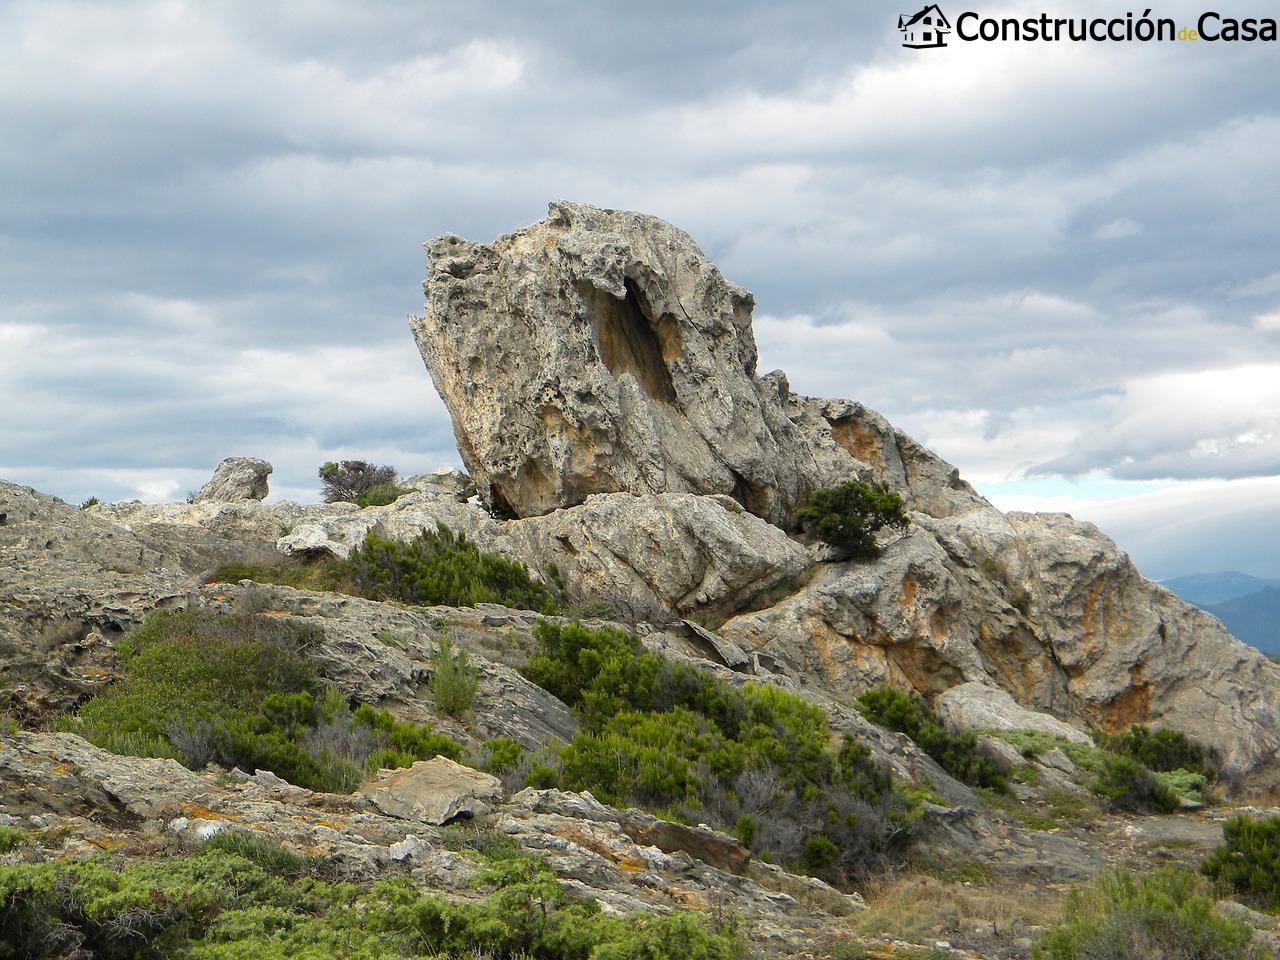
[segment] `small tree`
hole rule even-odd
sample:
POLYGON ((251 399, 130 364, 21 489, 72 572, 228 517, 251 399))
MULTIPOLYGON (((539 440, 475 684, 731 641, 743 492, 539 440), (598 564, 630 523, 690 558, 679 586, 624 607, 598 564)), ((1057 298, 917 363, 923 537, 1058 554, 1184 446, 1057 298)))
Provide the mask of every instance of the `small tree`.
POLYGON ((443 636, 439 639, 437 649, 433 658, 433 671, 428 683, 437 707, 445 714, 455 717, 461 716, 470 708, 479 685, 477 671, 469 662, 468 652, 464 649, 455 650, 452 637, 443 636))
POLYGON ((397 475, 395 468, 388 465, 379 466, 363 460, 346 460, 339 462, 327 462, 319 468, 318 474, 322 482, 322 495, 326 502, 350 501, 363 505, 374 505, 373 502, 362 503, 363 499, 387 503, 394 499, 398 491, 396 487, 397 475), (383 499, 382 493, 390 494, 389 499, 383 499))
POLYGON ((855 559, 874 559, 881 554, 874 535, 883 527, 905 529, 909 521, 903 510, 900 495, 879 481, 868 483, 854 478, 835 487, 818 489, 796 513, 807 533, 839 550, 845 557, 855 559))

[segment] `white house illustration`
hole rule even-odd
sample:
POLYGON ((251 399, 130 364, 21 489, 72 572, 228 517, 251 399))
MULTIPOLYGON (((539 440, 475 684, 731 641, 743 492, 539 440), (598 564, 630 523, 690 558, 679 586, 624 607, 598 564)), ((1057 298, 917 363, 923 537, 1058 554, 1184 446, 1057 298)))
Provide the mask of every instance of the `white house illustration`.
POLYGON ((911 16, 903 14, 899 17, 898 28, 904 35, 903 46, 916 49, 946 46, 945 34, 950 33, 952 29, 950 23, 936 4, 930 4, 911 16))

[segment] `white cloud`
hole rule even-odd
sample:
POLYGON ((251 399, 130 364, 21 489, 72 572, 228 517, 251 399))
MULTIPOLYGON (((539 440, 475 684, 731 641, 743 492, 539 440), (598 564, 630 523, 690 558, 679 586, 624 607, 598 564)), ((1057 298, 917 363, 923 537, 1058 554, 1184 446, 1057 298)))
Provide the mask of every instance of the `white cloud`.
POLYGON ((1143 231, 1142 225, 1129 218, 1120 218, 1108 222, 1097 229, 1094 234, 1096 239, 1107 241, 1112 241, 1126 239, 1140 235, 1143 231))
POLYGON ((1129 381, 1114 405, 1108 424, 1083 430, 1062 455, 1038 466, 1039 472, 1076 474, 1098 469, 1110 469, 1116 476, 1135 479, 1239 477, 1280 474, 1280 363, 1162 374, 1129 381))

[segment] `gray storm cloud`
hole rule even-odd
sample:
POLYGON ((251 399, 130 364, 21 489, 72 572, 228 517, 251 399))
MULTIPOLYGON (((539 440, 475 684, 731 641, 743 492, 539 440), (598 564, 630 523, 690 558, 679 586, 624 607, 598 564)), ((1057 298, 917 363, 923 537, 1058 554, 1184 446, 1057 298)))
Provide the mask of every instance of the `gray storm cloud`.
MULTIPOLYGON (((445 230, 484 239, 538 218, 557 196, 656 213, 688 229, 730 277, 756 292, 762 368, 785 367, 796 390, 862 398, 920 436, 980 484, 1049 475, 1151 480, 1240 482, 1280 474, 1280 282, 1274 260, 1275 223, 1280 222, 1280 122, 1271 45, 955 45, 943 51, 902 51, 891 16, 879 4, 471 4, 311 4, 193 3, 88 5, 47 0, 0 7, 0 406, 0 474, 73 499, 179 496, 226 453, 272 458, 277 493, 313 497, 317 462, 340 455, 378 457, 412 471, 455 460, 450 429, 402 321, 420 302, 421 241, 445 230)), ((1160 10, 1179 19, 1200 12, 1184 2, 1160 10)), ((1073 15, 1111 10, 1100 2, 1073 5, 1073 15)), ((1039 12, 1025 2, 983 12, 1039 12)))

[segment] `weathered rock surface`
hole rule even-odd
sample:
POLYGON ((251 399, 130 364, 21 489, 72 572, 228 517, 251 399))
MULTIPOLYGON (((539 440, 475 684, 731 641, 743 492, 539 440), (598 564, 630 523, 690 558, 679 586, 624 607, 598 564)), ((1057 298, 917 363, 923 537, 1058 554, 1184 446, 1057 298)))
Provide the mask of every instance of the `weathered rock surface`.
POLYGON ((829 486, 854 476, 880 480, 902 495, 905 507, 937 517, 947 517, 990 505, 959 477, 959 471, 889 423, 883 416, 859 403, 845 400, 810 398, 792 394, 787 397, 785 408, 788 415, 802 432, 816 462, 819 486, 829 486))
POLYGON ((113 643, 154 609, 183 603, 195 584, 187 571, 209 562, 218 549, 217 538, 201 531, 180 545, 143 535, 36 491, 0 481, 0 708, 26 720, 67 710, 115 678, 113 643))
POLYGON ((226 612, 237 611, 249 596, 266 616, 288 616, 319 630, 321 638, 308 652, 322 676, 349 697, 384 708, 407 721, 432 723, 437 729, 467 744, 507 735, 528 749, 573 738, 578 721, 561 701, 527 680, 515 669, 535 646, 531 635, 538 615, 489 604, 471 608, 429 607, 413 608, 332 594, 274 586, 212 584, 201 589, 191 602, 226 612), (438 713, 429 686, 435 647, 443 634, 469 650, 479 685, 466 726, 438 713))
POLYGON ((626 619, 663 624, 702 609, 728 613, 743 608, 755 597, 799 576, 811 565, 809 552, 778 529, 746 511, 728 496, 599 494, 590 496, 583 504, 542 516, 498 524, 492 544, 520 558, 539 571, 554 563, 574 600, 603 601, 626 619))
POLYGON ((1267 788, 1280 781, 1275 754, 1280 742, 1280 668, 1230 636, 1221 624, 1140 575, 1123 552, 1091 525, 1060 515, 1003 514, 983 504, 967 512, 940 517, 914 513, 912 527, 874 562, 827 564, 809 584, 771 608, 737 616, 717 631, 750 653, 763 654, 793 673, 821 676, 829 689, 853 693, 881 681, 914 690, 932 700, 957 685, 973 682, 1005 690, 1024 707, 1113 731, 1140 722, 1173 727, 1221 750, 1229 776, 1245 778, 1250 787, 1267 788))
POLYGON ((984 684, 970 681, 950 688, 935 698, 933 706, 941 719, 954 729, 984 729, 1008 731, 1031 730, 1063 737, 1072 742, 1088 745, 1093 742, 1086 733, 1048 714, 1030 710, 1016 703, 1009 692, 984 684))
POLYGON ((273 471, 272 464, 259 458, 231 457, 223 460, 216 466, 213 476, 195 495, 193 502, 235 502, 247 500, 264 500, 269 492, 268 477, 273 471))
POLYGON ((803 436, 782 410, 782 383, 756 377, 756 349, 750 326, 752 295, 727 280, 685 233, 654 217, 563 202, 551 204, 548 219, 486 245, 447 235, 430 242, 425 314, 410 321, 424 360, 451 414, 460 454, 487 502, 524 518, 580 503, 595 492, 731 494, 753 513, 781 523, 812 489, 816 467, 803 436))
POLYGON ((471 817, 488 812, 503 796, 502 784, 498 777, 461 765, 441 755, 428 760, 415 762, 410 768, 380 771, 377 777, 360 788, 361 795, 367 798, 384 814, 401 819, 421 821, 438 826, 462 816, 471 817))

